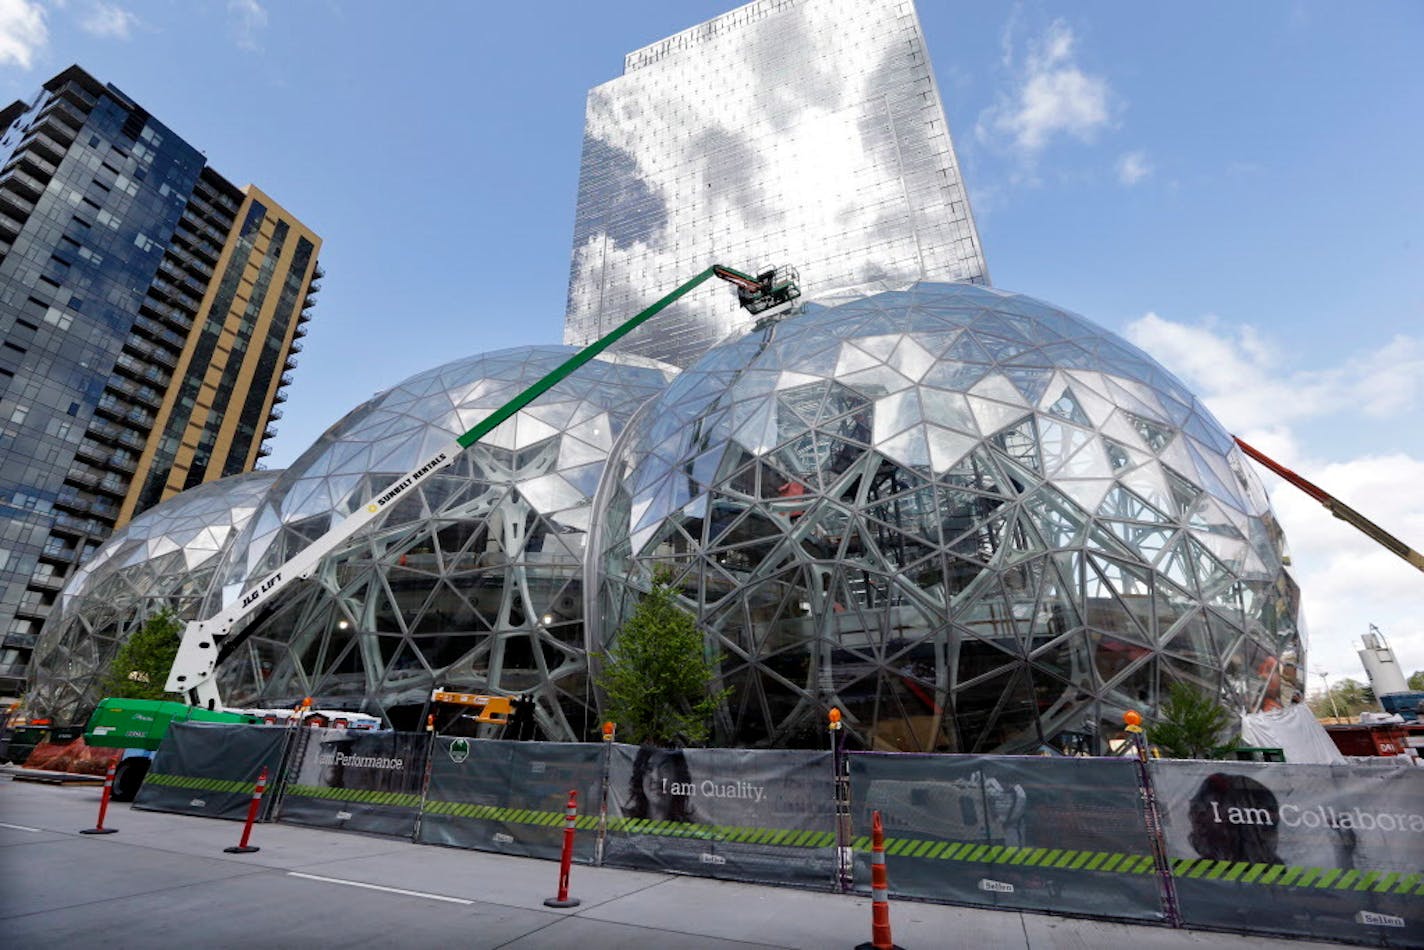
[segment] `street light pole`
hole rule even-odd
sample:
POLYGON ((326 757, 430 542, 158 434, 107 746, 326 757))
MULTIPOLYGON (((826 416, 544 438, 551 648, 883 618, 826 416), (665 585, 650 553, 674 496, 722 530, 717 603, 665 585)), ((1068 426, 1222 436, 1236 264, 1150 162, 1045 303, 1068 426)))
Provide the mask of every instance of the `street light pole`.
POLYGON ((1324 690, 1326 694, 1326 698, 1329 699, 1332 712, 1336 719, 1340 718, 1335 699, 1329 690, 1328 683, 1328 672, 1322 671, 1317 674, 1321 677, 1324 690))

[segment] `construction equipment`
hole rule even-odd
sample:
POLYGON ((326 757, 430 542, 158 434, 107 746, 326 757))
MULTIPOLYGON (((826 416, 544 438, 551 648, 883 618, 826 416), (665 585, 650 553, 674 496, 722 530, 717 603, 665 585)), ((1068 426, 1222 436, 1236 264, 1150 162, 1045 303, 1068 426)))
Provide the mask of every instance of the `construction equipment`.
POLYGON ((658 313, 713 276, 736 285, 740 305, 755 315, 790 303, 800 296, 793 269, 787 268, 765 270, 754 276, 720 265, 713 265, 684 283, 600 339, 586 347, 449 444, 423 460, 286 562, 243 592, 230 605, 208 619, 191 622, 186 627, 165 689, 184 695, 189 703, 215 708, 221 701, 215 681, 215 668, 246 636, 235 628, 245 622, 244 631, 256 629, 273 608, 276 595, 294 581, 308 579, 323 558, 407 494, 410 489, 452 463, 463 452, 531 402, 658 313))
POLYGON ((534 700, 523 696, 501 696, 451 691, 437 687, 431 693, 429 721, 430 729, 439 735, 520 739, 534 738, 533 720, 534 714, 534 700), (506 734, 511 728, 514 734, 506 734))
POLYGON ((1275 461, 1237 437, 1232 437, 1243 452, 1320 503, 1335 517, 1353 526, 1388 550, 1405 560, 1420 571, 1424 571, 1424 555, 1412 548, 1377 525, 1355 510, 1296 473, 1275 461))
POLYGON ((208 709, 174 701, 115 698, 103 698, 88 720, 83 736, 88 747, 122 749, 113 781, 113 801, 132 801, 157 751, 172 722, 322 726, 341 728, 375 729, 380 726, 380 719, 366 714, 312 709, 309 701, 292 709, 208 709))

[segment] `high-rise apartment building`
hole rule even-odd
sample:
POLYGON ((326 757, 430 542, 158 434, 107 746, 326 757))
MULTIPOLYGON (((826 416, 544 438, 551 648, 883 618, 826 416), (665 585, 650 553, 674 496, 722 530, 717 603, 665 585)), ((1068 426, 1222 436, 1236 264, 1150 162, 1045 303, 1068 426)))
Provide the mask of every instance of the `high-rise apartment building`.
MULTIPOLYGON (((564 341, 583 344, 595 339, 714 261, 743 269, 786 263, 799 267, 802 290, 810 296, 859 285, 927 278, 988 283, 987 270, 912 0, 759 0, 627 55, 624 74, 588 93, 564 341)), ((620 344, 623 349, 686 366, 717 339, 749 324, 731 296, 702 293, 685 298, 620 344)))
POLYGON ((74 66, 52 78, 31 101, 16 101, 0 113, 0 694, 19 690, 41 625, 71 569, 115 529, 161 500, 197 484, 252 469, 267 449, 318 287, 320 238, 256 187, 237 187, 209 167, 203 155, 122 93, 74 66))

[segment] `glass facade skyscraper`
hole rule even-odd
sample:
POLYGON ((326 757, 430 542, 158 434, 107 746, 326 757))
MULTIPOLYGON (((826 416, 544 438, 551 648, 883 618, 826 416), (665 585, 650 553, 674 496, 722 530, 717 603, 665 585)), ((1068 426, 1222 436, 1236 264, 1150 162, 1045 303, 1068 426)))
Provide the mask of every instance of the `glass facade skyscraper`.
POLYGON ((134 515, 188 487, 254 468, 279 410, 313 301, 320 239, 253 185, 240 189, 209 167, 203 155, 113 86, 103 84, 76 65, 54 77, 33 97, 0 111, 0 438, 0 693, 18 691, 41 626, 71 569, 134 515))
MULTIPOLYGON (((588 95, 564 340, 577 345, 593 341, 713 261, 744 269, 789 263, 799 268, 802 288, 808 297, 852 286, 930 279, 988 283, 987 271, 915 9, 910 0, 759 0, 627 55, 624 75, 593 89, 588 95)), ((726 335, 751 323, 725 294, 686 297, 619 345, 625 350, 685 366, 726 335)))

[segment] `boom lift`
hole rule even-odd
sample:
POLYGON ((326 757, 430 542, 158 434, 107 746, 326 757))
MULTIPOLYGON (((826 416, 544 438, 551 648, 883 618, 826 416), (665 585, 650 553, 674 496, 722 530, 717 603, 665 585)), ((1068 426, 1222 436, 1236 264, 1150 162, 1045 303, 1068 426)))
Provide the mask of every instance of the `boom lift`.
POLYGON ((1333 516, 1353 526, 1388 550, 1405 560, 1417 569, 1424 571, 1424 555, 1380 527, 1355 510, 1296 473, 1265 455, 1239 438, 1232 437, 1244 453, 1322 504, 1333 516))
POLYGON ((754 276, 720 265, 713 265, 684 283, 600 339, 584 348, 449 444, 424 459, 356 511, 345 518, 275 570, 241 593, 231 605, 206 620, 190 622, 186 627, 165 688, 184 695, 189 703, 213 708, 222 704, 215 681, 215 666, 239 644, 246 633, 233 634, 238 624, 249 620, 244 630, 252 631, 273 609, 276 595, 294 581, 308 579, 323 557, 364 527, 416 485, 452 463, 463 452, 531 402, 645 322, 713 276, 736 285, 739 304, 754 315, 791 302, 800 296, 795 269, 785 267, 766 270, 754 276))

